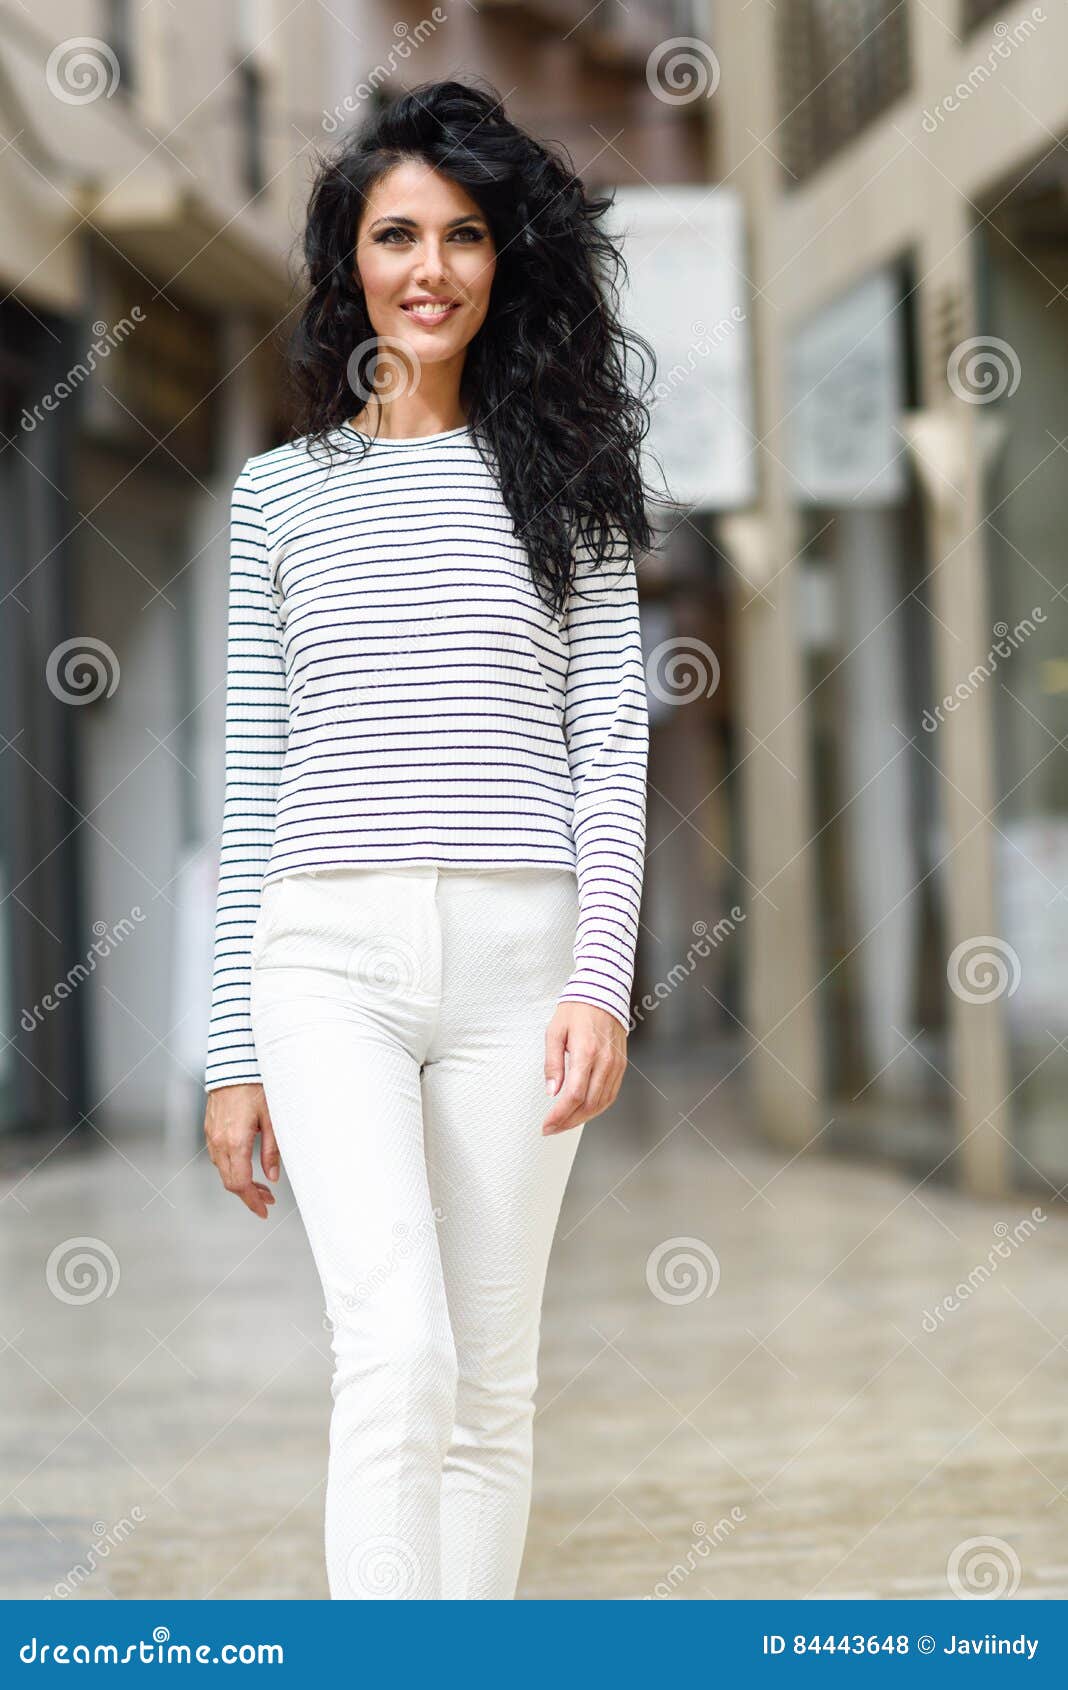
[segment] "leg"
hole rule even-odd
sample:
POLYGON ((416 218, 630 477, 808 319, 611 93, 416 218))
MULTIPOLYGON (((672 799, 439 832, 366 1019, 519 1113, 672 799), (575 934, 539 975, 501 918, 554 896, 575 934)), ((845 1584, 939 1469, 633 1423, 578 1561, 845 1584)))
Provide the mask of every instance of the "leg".
MULTIPOLYGON (((284 1166, 305 1226, 325 1296, 335 1361, 325 1513, 327 1570, 331 1598, 437 1598, 440 1594, 440 1474, 454 1416, 456 1364, 425 1162, 419 1074, 422 1008, 432 1022, 437 992, 411 1001, 376 983, 373 969, 353 966, 395 916, 393 888, 369 880, 324 885, 296 878, 286 885, 281 922, 258 957, 253 980, 254 1032, 269 1107, 284 1166)), ((404 924, 413 958, 419 941, 410 906, 404 924)))
POLYGON ((441 1020, 422 1082, 431 1191, 440 1214, 439 1239, 459 1372, 455 1427, 444 1465, 442 1497, 442 1596, 448 1599, 509 1599, 515 1594, 526 1534, 531 1496, 534 1402, 543 1287, 560 1206, 583 1128, 545 1139, 539 1131, 550 1102, 544 1090, 544 1031, 570 967, 577 914, 575 877, 536 870, 442 881, 443 981, 441 1020))

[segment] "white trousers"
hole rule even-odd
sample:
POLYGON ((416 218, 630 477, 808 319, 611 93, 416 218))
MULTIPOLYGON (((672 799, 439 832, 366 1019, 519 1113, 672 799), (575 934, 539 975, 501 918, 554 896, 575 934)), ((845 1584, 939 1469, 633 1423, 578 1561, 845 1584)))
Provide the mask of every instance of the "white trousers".
POLYGON ((252 948, 252 1017, 256 1049, 279 1148, 322 1283, 334 1356, 325 1520, 327 1574, 331 1598, 501 1599, 515 1596, 530 1508, 534 1405, 542 1297, 551 1242, 583 1126, 545 1137, 539 1129, 552 1101, 544 1089, 545 1030, 572 966, 578 911, 576 875, 556 868, 462 870, 407 865, 298 872, 266 885, 252 948))

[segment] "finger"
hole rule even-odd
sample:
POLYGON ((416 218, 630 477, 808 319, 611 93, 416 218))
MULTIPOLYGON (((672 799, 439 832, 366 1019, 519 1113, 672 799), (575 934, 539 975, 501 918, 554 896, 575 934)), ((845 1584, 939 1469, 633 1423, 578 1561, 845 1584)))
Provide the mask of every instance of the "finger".
POLYGON ((555 1103, 549 1111, 543 1124, 543 1134, 564 1129, 565 1124, 575 1124, 581 1117, 581 1112, 584 1107, 595 1059, 596 1047, 583 1043, 568 1050, 569 1061, 567 1074, 555 1103))
POLYGON ((592 1082, 586 1104, 586 1118, 590 1119, 602 1113, 611 1106, 618 1091, 618 1080, 616 1076, 616 1066, 612 1059, 608 1058, 599 1077, 592 1082))
POLYGON ((265 1107, 262 1119, 260 1152, 261 1166, 266 1177, 275 1181, 279 1178, 280 1164, 280 1155, 273 1127, 269 1113, 265 1107))
POLYGON ((253 1181, 246 1187, 236 1193, 250 1210, 261 1218, 267 1218, 269 1207, 275 1203, 275 1194, 267 1187, 257 1182, 253 1181))
POLYGON ((239 1195, 252 1185, 252 1162, 250 1145, 246 1142, 238 1144, 227 1145, 225 1152, 224 1183, 227 1189, 239 1195))
POLYGON ((565 1024, 558 1022, 550 1024, 546 1032, 545 1076, 547 1092, 551 1095, 557 1095, 565 1078, 565 1064, 566 1028, 565 1024))
POLYGON ((544 1129, 545 1136, 554 1136, 559 1133, 566 1132, 583 1123, 590 1118, 592 1111, 584 1104, 572 1107, 563 1118, 556 1122, 548 1124, 544 1129))
POLYGON ((621 1073, 615 1047, 604 1048, 594 1057, 584 1095, 576 1096, 570 1114, 550 1130, 563 1131, 579 1125, 601 1113, 611 1105, 618 1090, 621 1073))

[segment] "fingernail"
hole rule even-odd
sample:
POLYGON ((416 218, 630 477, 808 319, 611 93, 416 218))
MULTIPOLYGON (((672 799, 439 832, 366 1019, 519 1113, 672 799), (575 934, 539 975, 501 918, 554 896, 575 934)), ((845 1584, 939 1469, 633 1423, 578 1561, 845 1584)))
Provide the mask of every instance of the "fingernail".
POLYGON ((556 1082, 550 1078, 546 1083, 546 1093, 549 1095, 555 1095, 556 1087, 556 1082))

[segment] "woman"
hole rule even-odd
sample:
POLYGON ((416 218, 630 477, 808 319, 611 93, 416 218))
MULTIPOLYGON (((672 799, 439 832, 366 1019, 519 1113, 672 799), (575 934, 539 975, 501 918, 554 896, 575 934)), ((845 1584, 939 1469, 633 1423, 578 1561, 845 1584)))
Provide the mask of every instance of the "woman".
POLYGON ((549 1249, 583 1123, 612 1106, 624 1072, 643 865, 648 732, 633 551, 651 546, 637 452, 648 414, 622 380, 628 337, 606 299, 603 271, 621 259, 595 222, 611 202, 591 202, 566 168, 506 118, 498 98, 451 80, 400 96, 318 171, 303 242, 310 281, 291 355, 302 407, 298 439, 247 460, 233 489, 227 696, 226 788, 207 1075, 206 1141, 225 1185, 262 1219, 275 1199, 251 1168, 256 1135, 265 1178, 276 1182, 281 1150, 323 1287, 335 1359, 325 1529, 331 1597, 512 1598, 528 1521, 539 1321, 549 1249))

